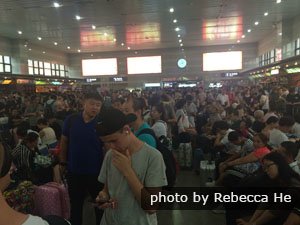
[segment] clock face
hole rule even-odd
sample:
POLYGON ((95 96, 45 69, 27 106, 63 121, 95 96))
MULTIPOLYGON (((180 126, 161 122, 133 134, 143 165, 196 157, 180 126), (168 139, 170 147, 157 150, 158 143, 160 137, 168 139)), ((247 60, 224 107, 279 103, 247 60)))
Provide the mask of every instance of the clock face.
POLYGON ((177 64, 179 68, 185 68, 187 64, 187 61, 184 59, 182 58, 178 60, 177 64))

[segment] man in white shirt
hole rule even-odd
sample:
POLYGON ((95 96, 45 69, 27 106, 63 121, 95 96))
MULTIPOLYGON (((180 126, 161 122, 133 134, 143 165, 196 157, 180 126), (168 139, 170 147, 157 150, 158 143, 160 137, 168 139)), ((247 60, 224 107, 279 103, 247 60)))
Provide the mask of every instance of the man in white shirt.
POLYGON ((130 121, 122 112, 116 109, 109 109, 99 115, 98 124, 96 128, 98 134, 101 139, 110 149, 106 154, 99 177, 99 181, 104 184, 104 188, 99 194, 96 200, 100 208, 105 210, 101 221, 101 225, 108 225, 112 224, 119 225, 157 225, 156 210, 157 206, 150 207, 146 199, 150 199, 150 195, 157 195, 163 186, 167 185, 167 179, 165 173, 165 165, 161 153, 145 143, 139 140, 132 132, 129 125, 130 121))
POLYGON ((229 98, 225 91, 226 90, 222 90, 217 96, 216 100, 220 102, 222 106, 226 106, 225 107, 229 106, 229 98))
POLYGON ((291 130, 295 122, 293 118, 291 117, 281 117, 279 121, 279 125, 278 129, 273 129, 270 133, 269 142, 268 144, 273 148, 279 148, 281 143, 285 141, 288 141, 289 139, 286 134, 291 132, 291 130))

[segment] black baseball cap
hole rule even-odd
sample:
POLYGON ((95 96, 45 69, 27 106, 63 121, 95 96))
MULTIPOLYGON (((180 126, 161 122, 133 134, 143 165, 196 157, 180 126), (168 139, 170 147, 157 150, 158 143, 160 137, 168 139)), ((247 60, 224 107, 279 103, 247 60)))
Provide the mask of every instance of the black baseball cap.
POLYGON ((97 134, 99 136, 106 136, 114 133, 121 129, 126 125, 127 125, 135 121, 137 118, 135 114, 130 114, 126 115, 121 111, 112 107, 109 108, 104 110, 98 115, 98 116, 96 128, 97 134))

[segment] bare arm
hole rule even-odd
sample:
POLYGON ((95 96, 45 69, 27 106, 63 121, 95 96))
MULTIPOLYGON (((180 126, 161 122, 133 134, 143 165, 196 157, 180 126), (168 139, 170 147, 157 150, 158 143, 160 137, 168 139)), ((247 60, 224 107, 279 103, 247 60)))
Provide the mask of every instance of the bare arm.
POLYGON ((63 163, 65 163, 67 160, 67 154, 68 142, 68 138, 66 136, 62 135, 61 138, 60 146, 61 150, 59 156, 59 161, 63 163))
POLYGON ((268 210, 263 210, 263 213, 261 214, 254 220, 251 219, 250 222, 252 222, 256 225, 261 225, 265 224, 269 222, 276 217, 268 210))

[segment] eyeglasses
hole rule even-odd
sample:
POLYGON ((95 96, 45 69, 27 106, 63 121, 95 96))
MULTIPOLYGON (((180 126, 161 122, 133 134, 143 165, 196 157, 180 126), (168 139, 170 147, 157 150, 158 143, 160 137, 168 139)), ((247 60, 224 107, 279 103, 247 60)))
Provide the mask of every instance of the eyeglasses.
POLYGON ((274 163, 270 163, 272 164, 264 165, 263 168, 264 170, 268 170, 272 165, 277 165, 274 163))

